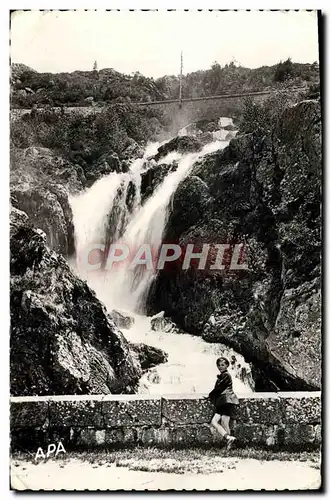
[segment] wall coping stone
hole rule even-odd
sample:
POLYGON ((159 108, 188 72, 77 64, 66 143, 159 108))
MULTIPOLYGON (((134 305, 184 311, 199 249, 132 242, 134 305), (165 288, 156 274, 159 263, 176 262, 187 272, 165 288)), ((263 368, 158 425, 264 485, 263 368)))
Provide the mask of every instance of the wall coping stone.
MULTIPOLYGON (((206 394, 191 393, 185 394, 177 394, 150 395, 148 394, 127 394, 91 395, 66 395, 44 396, 10 396, 10 402, 15 403, 54 401, 125 401, 148 400, 158 400, 163 399, 184 400, 189 399, 196 400, 200 400, 206 397, 206 394)), ((289 399, 294 398, 298 399, 303 398, 321 398, 322 392, 320 391, 300 391, 296 392, 261 392, 246 394, 238 394, 238 400, 253 399, 289 399)))

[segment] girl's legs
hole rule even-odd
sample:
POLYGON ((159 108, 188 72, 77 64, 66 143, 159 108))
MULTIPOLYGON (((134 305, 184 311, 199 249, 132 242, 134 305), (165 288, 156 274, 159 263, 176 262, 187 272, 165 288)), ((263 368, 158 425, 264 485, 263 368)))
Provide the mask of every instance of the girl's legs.
POLYGON ((233 442, 235 441, 235 437, 233 436, 231 436, 230 422, 231 418, 230 417, 226 415, 222 415, 222 419, 221 422, 223 427, 227 432, 226 437, 225 435, 227 442, 227 449, 229 450, 232 446, 233 442))
POLYGON ((224 436, 229 433, 228 432, 223 426, 221 422, 221 424, 218 422, 222 421, 223 416, 222 416, 219 414, 215 413, 211 422, 211 425, 220 433, 222 437, 226 437, 224 436))
POLYGON ((229 426, 232 434, 235 434, 236 426, 236 419, 235 419, 231 417, 230 419, 229 426))
POLYGON ((231 433, 229 425, 230 419, 230 417, 226 415, 222 415, 221 418, 221 424, 222 426, 225 430, 228 435, 232 434, 231 433))
POLYGON ((227 449, 230 449, 235 439, 234 437, 230 435, 230 430, 229 425, 230 417, 225 415, 221 415, 216 413, 213 418, 211 422, 211 423, 226 441, 227 443, 227 449))

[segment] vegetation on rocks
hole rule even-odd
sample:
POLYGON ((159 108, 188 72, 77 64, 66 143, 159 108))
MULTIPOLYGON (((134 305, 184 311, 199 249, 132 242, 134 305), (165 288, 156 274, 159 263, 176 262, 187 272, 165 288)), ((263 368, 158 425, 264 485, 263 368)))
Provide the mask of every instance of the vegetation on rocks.
POLYGON ((165 131, 159 113, 151 108, 142 108, 129 104, 111 105, 99 111, 85 115, 84 111, 72 113, 68 111, 52 109, 37 110, 18 119, 13 120, 11 128, 11 139, 12 145, 22 149, 31 146, 44 147, 49 148, 72 163, 80 165, 86 175, 92 175, 104 155, 116 154, 121 158, 127 158, 126 150, 136 143, 144 143, 148 140, 155 139, 165 131))
MULTIPOLYGON (((115 100, 129 102, 145 102, 153 100, 176 99, 179 94, 179 76, 166 76, 156 79, 145 77, 138 72, 130 75, 124 75, 110 68, 97 71, 75 71, 71 73, 39 73, 24 65, 12 64, 11 82, 12 86, 11 101, 13 107, 30 108, 34 106, 42 107, 46 105, 57 106, 63 105, 67 106, 74 105, 82 106, 105 103, 115 100)), ((311 84, 319 79, 319 66, 317 62, 310 64, 304 64, 294 63, 289 59, 271 67, 265 66, 255 69, 246 68, 233 62, 222 66, 215 60, 210 69, 197 71, 183 75, 183 97, 194 97, 227 93, 258 91, 268 88, 276 88, 286 80, 292 87, 311 84)))
MULTIPOLYGON (((251 91, 259 91, 267 89, 278 89, 285 80, 292 87, 312 84, 319 80, 319 66, 317 62, 310 64, 300 64, 287 60, 276 65, 270 66, 264 66, 254 69, 246 68, 233 62, 222 66, 216 61, 212 64, 211 69, 198 71, 186 74, 183 79, 183 97, 197 97, 205 95, 219 95, 227 93, 243 93, 251 91)), ((172 76, 166 76, 157 80, 156 82, 160 89, 166 94, 168 98, 176 98, 179 93, 179 81, 178 77, 172 76)))
POLYGON ((12 86, 11 101, 14 107, 30 108, 35 105, 42 107, 46 105, 57 106, 85 106, 95 102, 107 102, 116 100, 120 102, 160 100, 165 97, 152 78, 145 77, 138 72, 132 75, 124 75, 110 68, 91 71, 75 71, 71 73, 39 73, 24 65, 12 64, 11 82, 12 86))

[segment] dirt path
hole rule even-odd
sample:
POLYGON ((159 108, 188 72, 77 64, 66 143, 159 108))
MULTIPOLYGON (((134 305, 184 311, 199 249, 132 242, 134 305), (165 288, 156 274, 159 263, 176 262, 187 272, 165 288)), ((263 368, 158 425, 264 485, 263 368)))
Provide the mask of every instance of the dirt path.
POLYGON ((207 474, 203 473, 195 474, 191 473, 181 474, 131 470, 127 467, 119 467, 114 464, 91 464, 78 459, 63 460, 51 460, 46 463, 35 464, 21 460, 13 460, 11 467, 11 485, 13 489, 20 490, 30 489, 35 490, 41 489, 48 490, 82 490, 86 489, 115 490, 194 490, 243 490, 252 489, 279 490, 318 489, 320 485, 320 472, 312 462, 287 461, 261 461, 253 459, 240 459, 235 461, 231 458, 225 458, 223 471, 207 474))

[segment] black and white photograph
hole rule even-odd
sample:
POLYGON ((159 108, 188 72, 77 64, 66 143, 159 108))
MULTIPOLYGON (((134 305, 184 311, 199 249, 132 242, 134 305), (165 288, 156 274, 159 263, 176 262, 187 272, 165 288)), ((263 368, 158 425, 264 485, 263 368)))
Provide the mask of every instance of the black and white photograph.
POLYGON ((321 491, 322 485, 322 244, 322 54, 324 12, 313 10, 208 10, 201 9, 171 10, 16 10, 10 11, 9 41, 10 157, 10 472, 10 489, 16 491, 307 491, 321 491))

